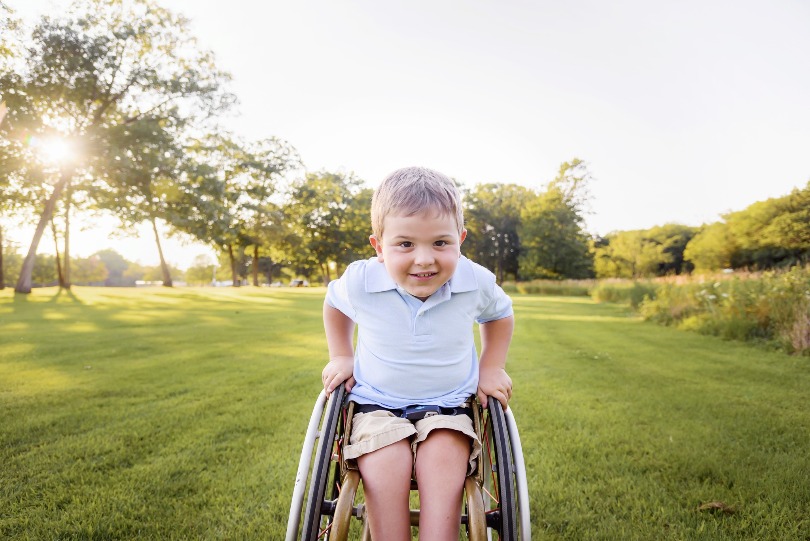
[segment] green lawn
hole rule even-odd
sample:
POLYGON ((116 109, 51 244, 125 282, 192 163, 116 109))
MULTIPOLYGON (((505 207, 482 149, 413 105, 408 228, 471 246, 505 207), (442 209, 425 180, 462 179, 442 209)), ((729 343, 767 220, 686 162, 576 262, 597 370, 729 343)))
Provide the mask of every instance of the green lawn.
MULTIPOLYGON (((304 431, 316 395, 325 354, 320 317, 323 289, 147 289, 75 288, 71 294, 43 288, 23 297, 5 289, 0 297, 0 539, 278 539, 283 537, 294 475, 304 431)), ((516 385, 513 407, 521 431, 530 484, 535 539, 606 540, 711 539, 810 540, 810 364, 804 359, 641 322, 616 305, 598 305, 587 299, 514 295, 518 327, 508 366, 516 385), (709 502, 723 502, 726 510, 698 510, 709 502)))

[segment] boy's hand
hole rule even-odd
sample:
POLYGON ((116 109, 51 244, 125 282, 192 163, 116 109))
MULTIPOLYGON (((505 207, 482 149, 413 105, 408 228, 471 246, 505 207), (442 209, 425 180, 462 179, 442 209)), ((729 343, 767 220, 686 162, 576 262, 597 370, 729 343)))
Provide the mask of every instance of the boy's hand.
POLYGON ((490 368, 482 366, 479 369, 478 398, 483 407, 487 408, 487 397, 491 396, 500 402, 504 410, 507 408, 507 404, 512 394, 512 380, 504 369, 499 367, 490 368))
POLYGON ((322 382, 327 395, 331 394, 338 386, 345 381, 345 388, 346 392, 350 392, 355 382, 353 375, 353 369, 354 361, 353 357, 334 357, 324 368, 322 372, 322 382))

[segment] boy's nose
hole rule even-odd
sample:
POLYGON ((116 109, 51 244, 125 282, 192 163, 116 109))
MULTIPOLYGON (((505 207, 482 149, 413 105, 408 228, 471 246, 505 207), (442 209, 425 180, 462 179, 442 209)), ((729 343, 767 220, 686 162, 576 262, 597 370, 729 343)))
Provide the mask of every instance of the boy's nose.
POLYGON ((433 263, 434 259, 433 254, 431 249, 426 247, 427 248, 421 248, 416 250, 415 257, 415 263, 422 266, 429 265, 433 263))

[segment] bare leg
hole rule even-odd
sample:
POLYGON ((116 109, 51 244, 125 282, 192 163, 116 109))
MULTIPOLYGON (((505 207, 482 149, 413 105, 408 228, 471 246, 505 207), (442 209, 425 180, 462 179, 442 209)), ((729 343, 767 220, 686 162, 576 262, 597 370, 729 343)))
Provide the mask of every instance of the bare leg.
POLYGON ((459 535, 461 508, 461 499, 470 453, 470 439, 458 430, 438 429, 431 432, 425 441, 419 444, 416 456, 416 474, 420 497, 419 541, 446 540, 457 540, 459 535))
POLYGON ((413 462, 413 457, 409 440, 403 440, 359 457, 357 461, 363 482, 364 491, 369 517, 370 530, 373 540, 410 541, 409 495, 413 462))

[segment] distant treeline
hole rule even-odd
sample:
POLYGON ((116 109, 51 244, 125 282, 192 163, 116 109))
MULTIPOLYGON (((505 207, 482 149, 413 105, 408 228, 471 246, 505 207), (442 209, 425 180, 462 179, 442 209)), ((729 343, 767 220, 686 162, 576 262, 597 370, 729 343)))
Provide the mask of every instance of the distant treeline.
POLYGON ((697 227, 669 224, 647 230, 616 232, 594 241, 595 272, 597 277, 623 277, 632 278, 673 275, 696 272, 701 274, 726 269, 764 270, 788 267, 810 261, 810 182, 802 189, 794 189, 790 194, 755 203, 742 210, 725 214, 720 221, 697 227))
MULTIPOLYGON (((644 230, 614 232, 604 237, 590 237, 582 228, 583 193, 589 176, 581 160, 562 165, 559 176, 540 193, 514 184, 484 184, 465 191, 465 213, 470 234, 462 247, 464 254, 491 268, 502 280, 527 282, 535 279, 645 278, 735 270, 758 271, 785 268, 808 261, 810 242, 810 184, 785 196, 753 204, 743 210, 724 215, 723 220, 700 227, 668 224, 644 230)), ((255 272, 257 286, 302 277, 316 281, 334 278, 350 260, 373 255, 365 241, 369 227, 368 205, 371 191, 355 179, 340 174, 310 174, 293 185, 288 204, 279 208, 285 218, 279 226, 281 233, 270 258, 263 249, 256 260, 250 245, 238 247, 234 256, 238 284, 252 283, 255 272)), ((161 281, 162 269, 129 262, 113 250, 103 250, 88 258, 73 259, 72 283, 129 287, 137 281, 161 281)), ((186 270, 170 269, 174 278, 197 286, 231 279, 230 258, 225 252, 218 263, 201 256, 186 270)), ((56 256, 39 254, 36 261, 33 283, 37 285, 58 284, 56 256)), ((7 245, 4 260, 7 276, 16 276, 23 258, 7 245)))

